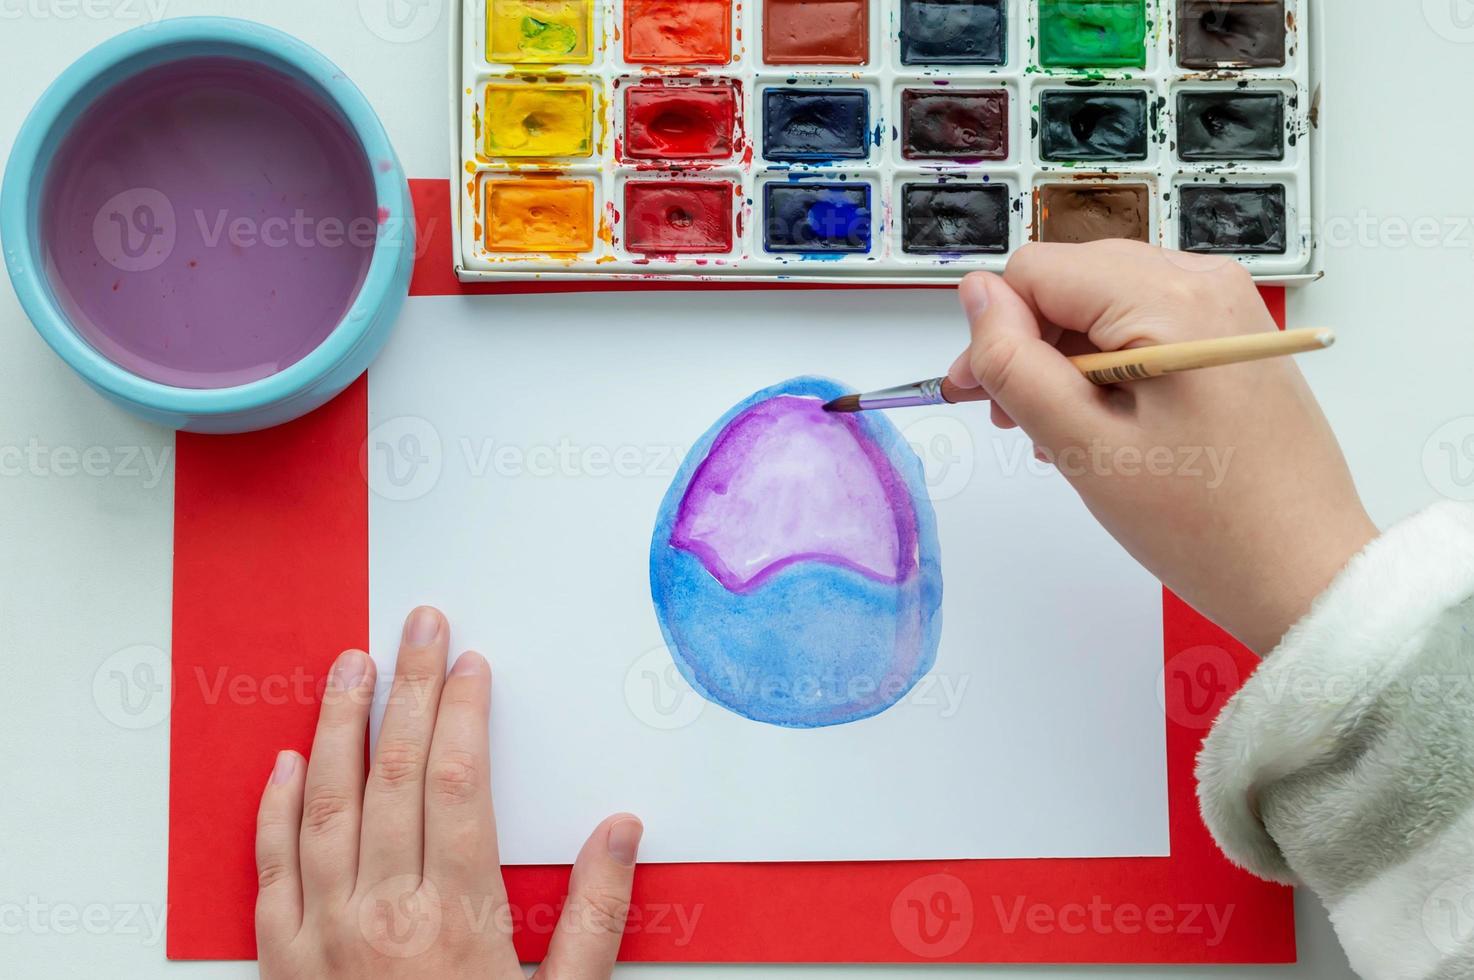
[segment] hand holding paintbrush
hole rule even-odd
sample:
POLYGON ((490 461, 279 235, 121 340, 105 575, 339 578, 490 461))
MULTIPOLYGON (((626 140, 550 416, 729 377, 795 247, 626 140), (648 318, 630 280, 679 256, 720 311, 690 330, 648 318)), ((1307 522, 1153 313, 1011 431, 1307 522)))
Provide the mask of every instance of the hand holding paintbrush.
POLYGON ((1005 428, 1022 427, 1039 456, 1067 478, 1108 532, 1179 596, 1259 651, 1269 651, 1350 558, 1377 533, 1362 506, 1336 439, 1289 353, 1323 349, 1334 339, 1327 329, 1280 333, 1250 277, 1234 261, 1170 252, 1133 243, 1112 240, 1088 245, 1030 245, 1013 258, 1004 276, 976 273, 961 286, 961 301, 972 326, 972 344, 949 378, 877 395, 853 396, 836 410, 991 400, 994 421, 1005 428), (1061 332, 1068 350, 1086 341, 1101 352, 1070 358, 1052 340, 1061 332), (1153 384, 1145 379, 1175 374, 1173 384, 1153 384), (1206 369, 1258 360, 1252 368, 1206 369))
MULTIPOLYGON (((1070 358, 1070 362, 1093 384, 1103 386, 1140 381, 1183 372, 1256 361, 1326 349, 1335 343, 1334 331, 1321 328, 1309 328, 1280 333, 1260 333, 1083 355, 1070 358)), ((826 404, 825 410, 842 413, 948 404, 958 404, 991 400, 991 395, 983 388, 964 389, 948 379, 941 378, 870 393, 843 397, 826 404)))

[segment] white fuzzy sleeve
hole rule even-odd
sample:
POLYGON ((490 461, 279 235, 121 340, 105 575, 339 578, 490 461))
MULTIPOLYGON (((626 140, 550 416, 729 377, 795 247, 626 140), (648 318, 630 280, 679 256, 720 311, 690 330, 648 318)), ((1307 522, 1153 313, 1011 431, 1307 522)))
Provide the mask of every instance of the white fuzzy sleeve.
POLYGON ((1474 508, 1444 503, 1390 530, 1355 558, 1226 707, 1205 744, 1198 766, 1200 803, 1206 823, 1230 859, 1261 877, 1312 887, 1326 903, 1353 966, 1367 980, 1464 980, 1474 979, 1474 508))

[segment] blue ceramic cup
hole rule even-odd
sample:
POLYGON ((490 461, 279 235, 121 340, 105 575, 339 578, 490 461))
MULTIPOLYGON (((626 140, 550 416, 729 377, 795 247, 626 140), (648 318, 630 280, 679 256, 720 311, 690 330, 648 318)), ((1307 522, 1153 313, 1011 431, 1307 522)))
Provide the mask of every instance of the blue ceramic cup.
MULTIPOLYGON (((318 51, 277 30, 242 20, 209 17, 168 20, 123 34, 86 53, 48 88, 25 121, 8 162, 0 195, 0 233, 10 276, 25 311, 45 341, 95 389, 124 408, 160 425, 200 432, 228 433, 267 428, 299 417, 331 400, 366 370, 383 345, 407 295, 415 254, 412 204, 406 178, 381 123, 360 90, 318 51), (209 62, 247 71, 265 71, 299 88, 338 124, 345 148, 362 151, 362 167, 351 170, 363 193, 356 200, 375 199, 377 213, 368 218, 351 277, 339 277, 340 303, 322 302, 317 335, 306 339, 296 360, 264 361, 258 376, 219 387, 167 382, 124 367, 84 325, 97 321, 57 283, 57 268, 68 261, 87 272, 86 260, 110 278, 114 273, 78 248, 61 257, 48 244, 63 208, 42 209, 60 148, 79 145, 70 138, 90 108, 121 84, 173 70, 187 74, 192 66, 209 62)), ((316 305, 311 272, 281 277, 282 296, 297 300, 279 319, 261 317, 262 328, 283 328, 289 312, 316 305)), ((149 280, 157 294, 144 298, 161 315, 141 328, 146 332, 167 319, 169 290, 149 280)), ((227 262, 216 262, 214 283, 228 296, 239 280, 227 262)), ((139 281, 120 274, 111 288, 139 288, 139 281)), ((122 213, 97 216, 127 221, 148 211, 122 213)), ((167 346, 168 333, 156 330, 148 342, 167 346)), ((265 268, 289 270, 277 254, 265 268)), ((86 224, 85 208, 78 207, 77 227, 86 224)), ((239 304, 217 304, 239 315, 239 304)))

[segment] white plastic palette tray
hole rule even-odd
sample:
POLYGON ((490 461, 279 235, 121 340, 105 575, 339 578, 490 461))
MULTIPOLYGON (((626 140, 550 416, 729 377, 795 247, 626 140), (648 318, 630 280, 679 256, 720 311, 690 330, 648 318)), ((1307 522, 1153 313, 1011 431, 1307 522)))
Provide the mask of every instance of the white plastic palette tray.
MULTIPOLYGON (((454 157, 458 181, 454 262, 461 280, 672 279, 912 284, 952 284, 974 269, 1002 270, 1012 252, 1031 239, 1051 237, 1041 225, 1040 191, 1054 184, 1145 188, 1147 240, 1173 248, 1183 245, 1182 187, 1196 185, 1282 186, 1286 229, 1283 253, 1235 255, 1263 283, 1301 284, 1321 277, 1315 229, 1319 203, 1319 2, 1286 0, 1286 64, 1269 68, 1186 69, 1176 62, 1179 0, 1147 0, 1146 68, 1049 68, 1039 64, 1040 3, 1051 0, 1006 0, 1006 61, 1000 66, 902 64, 903 0, 870 0, 868 65, 776 65, 764 63, 763 20, 767 0, 733 3, 730 63, 718 66, 650 66, 625 60, 625 0, 591 0, 588 64, 530 64, 488 60, 488 5, 506 0, 462 0, 452 33, 454 157), (739 110, 730 159, 698 162, 631 160, 626 151, 625 93, 633 86, 703 86, 736 85, 739 110), (1057 91, 1085 93, 1141 92, 1150 100, 1150 128, 1146 159, 1120 162, 1050 162, 1042 158, 1040 100, 1057 91), (1198 163, 1182 160, 1176 141, 1180 95, 1208 91, 1281 93, 1285 99, 1283 160, 1198 163), (626 229, 626 187, 645 182, 726 182, 732 193, 731 250, 663 254, 632 249, 626 229), (489 88, 554 86, 589 86, 594 97, 588 154, 536 158, 493 155, 487 141, 489 88), (764 106, 768 91, 863 91, 867 96, 870 134, 862 159, 770 161, 764 137, 764 106), (1002 160, 908 160, 901 118, 904 91, 938 93, 1000 92, 1007 98, 1007 153, 1002 160), (918 185, 1006 188, 1007 232, 1003 248, 987 253, 921 252, 907 246, 904 188, 918 185), (488 243, 488 202, 499 181, 587 185, 573 199, 591 199, 591 227, 577 250, 509 250, 504 242, 488 243), (817 185, 868 189, 868 222, 848 235, 852 249, 825 254, 785 252, 770 241, 765 197, 769 185, 817 185)), ((1213 0, 1230 17, 1245 0, 1213 0)))

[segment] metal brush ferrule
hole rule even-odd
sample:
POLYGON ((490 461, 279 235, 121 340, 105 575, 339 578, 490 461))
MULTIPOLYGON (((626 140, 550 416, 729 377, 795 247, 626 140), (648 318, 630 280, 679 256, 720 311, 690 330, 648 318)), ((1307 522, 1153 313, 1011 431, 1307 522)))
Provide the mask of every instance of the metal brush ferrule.
POLYGON ((878 410, 899 408, 933 406, 946 403, 942 389, 943 379, 933 379, 915 384, 901 386, 870 393, 860 396, 860 405, 863 410, 878 410))

